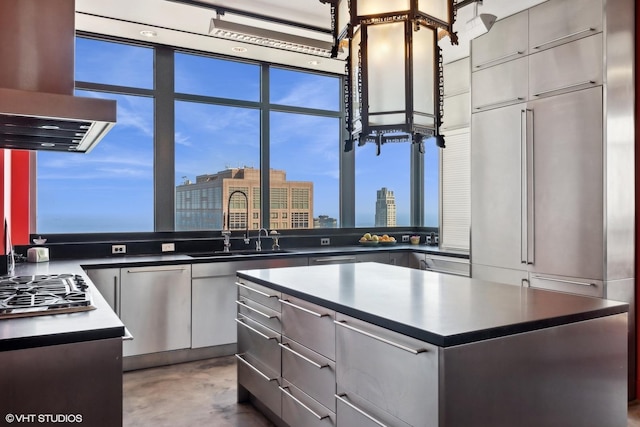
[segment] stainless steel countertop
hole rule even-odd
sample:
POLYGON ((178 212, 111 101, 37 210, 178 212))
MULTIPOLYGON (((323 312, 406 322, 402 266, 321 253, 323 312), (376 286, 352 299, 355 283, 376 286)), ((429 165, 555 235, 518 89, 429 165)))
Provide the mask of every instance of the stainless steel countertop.
POLYGON ((375 263, 346 264, 239 271, 238 276, 337 311, 442 347, 457 345, 610 315, 627 312, 628 304, 620 302, 536 289, 500 284, 462 277, 375 263))

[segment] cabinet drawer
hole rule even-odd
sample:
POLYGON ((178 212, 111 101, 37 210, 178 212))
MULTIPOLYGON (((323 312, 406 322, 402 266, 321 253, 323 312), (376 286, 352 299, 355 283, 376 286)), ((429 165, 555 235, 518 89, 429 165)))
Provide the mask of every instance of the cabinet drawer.
POLYGON ((444 98, 443 101, 444 108, 443 123, 441 129, 444 132, 466 127, 470 126, 471 113, 470 108, 470 92, 466 92, 461 94, 444 98))
POLYGON ((531 273, 529 280, 530 286, 533 288, 539 288, 576 294, 601 298, 604 298, 604 283, 601 281, 559 276, 537 274, 531 273))
POLYGON ((528 57, 525 57, 476 72, 472 74, 472 112, 477 112, 513 104, 525 101, 528 96, 528 57))
POLYGON ((528 279, 528 270, 519 270, 502 268, 477 264, 472 264, 471 269, 471 277, 475 279, 492 282, 507 284, 515 286, 522 286, 526 284, 528 279))
MULTIPOLYGON (((378 427, 382 426, 395 427, 411 427, 410 425, 375 407, 365 400, 349 394, 339 390, 336 398, 338 427, 378 427)), ((435 426, 439 424, 422 424, 420 426, 435 426)))
POLYGON ((279 388, 279 379, 278 375, 270 371, 249 355, 237 354, 237 367, 238 383, 244 387, 277 416, 281 418, 281 394, 279 388))
POLYGON ((278 376, 281 370, 281 353, 279 345, 280 339, 280 335, 252 320, 242 316, 237 317, 238 351, 259 361, 260 363, 278 376))
POLYGON ((468 57, 455 61, 443 65, 444 83, 444 97, 448 97, 458 95, 465 92, 469 92, 470 88, 470 61, 468 57))
POLYGON ((602 84, 603 80, 603 44, 602 33, 585 38, 534 54, 529 57, 529 94, 531 99, 559 94, 568 91, 581 89, 602 84))
MULTIPOLYGON (((335 385, 336 381, 335 368, 335 363, 329 359, 283 336, 281 345, 282 349, 281 355, 282 361, 282 377, 302 390, 311 397, 333 412, 335 412, 335 385)), ((290 424, 293 425, 303 425, 301 424, 290 424)))
POLYGON ((484 68, 525 56, 529 53, 528 46, 528 11, 524 11, 503 19, 495 23, 489 32, 471 41, 471 51, 472 71, 478 70, 484 68))
POLYGON ((336 372, 338 388, 366 400, 375 406, 413 426, 423 426, 438 425, 439 390, 438 373, 439 348, 435 346, 338 313, 336 323, 336 372))
POLYGON ((282 305, 282 333, 287 337, 332 360, 335 360, 335 326, 333 321, 335 318, 335 312, 319 306, 285 294, 283 294, 282 305))
POLYGON ((281 323, 281 313, 277 311, 256 302, 250 299, 239 296, 236 302, 238 313, 255 321, 269 328, 278 333, 281 333, 282 328, 281 323))
POLYGON ((280 312, 280 304, 278 300, 281 298, 282 293, 266 287, 241 278, 237 278, 236 283, 238 290, 238 295, 252 300, 259 303, 264 306, 268 307, 273 310, 280 312))
POLYGON ((469 277, 470 273, 470 266, 468 260, 464 259, 459 259, 451 257, 447 257, 430 255, 426 255, 424 269, 428 271, 432 271, 441 273, 452 274, 462 276, 469 277))
POLYGON ((560 1, 548 1, 529 9, 529 23, 530 33, 529 37, 530 53, 546 49, 602 31, 603 25, 603 7, 602 0, 564 0, 560 1))
POLYGON ((330 427, 336 425, 336 413, 331 411, 311 398, 296 387, 284 379, 283 384, 280 388, 282 395, 282 420, 290 426, 319 427, 330 427))

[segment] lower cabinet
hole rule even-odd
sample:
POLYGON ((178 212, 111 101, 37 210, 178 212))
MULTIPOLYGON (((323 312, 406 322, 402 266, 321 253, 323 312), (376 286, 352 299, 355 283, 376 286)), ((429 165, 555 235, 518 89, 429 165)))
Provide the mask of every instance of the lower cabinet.
POLYGON ((168 265, 156 267, 134 267, 121 269, 120 317, 135 339, 123 342, 123 356, 130 356, 189 348, 191 344, 191 265, 168 265))
MULTIPOLYGON (((382 425, 388 425, 382 419, 397 419, 411 426, 437 426, 439 422, 439 351, 438 347, 345 315, 336 314, 336 354, 337 392, 340 402, 369 420, 374 419, 380 421, 382 425), (369 411, 361 406, 365 401, 371 407, 369 411), (370 413, 374 407, 377 413, 370 413)), ((376 424, 343 424, 338 414, 339 425, 374 425, 376 424)), ((399 425, 395 421, 389 425, 399 425)))
POLYGON ((114 311, 132 334, 134 338, 123 342, 123 356, 132 356, 187 348, 191 347, 191 265, 164 265, 166 266, 89 269, 85 272, 114 311))

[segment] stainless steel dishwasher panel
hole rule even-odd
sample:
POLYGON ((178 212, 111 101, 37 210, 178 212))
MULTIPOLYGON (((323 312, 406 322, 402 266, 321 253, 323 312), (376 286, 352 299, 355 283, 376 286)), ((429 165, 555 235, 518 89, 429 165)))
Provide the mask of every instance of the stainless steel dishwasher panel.
POLYGON ((281 370, 281 353, 279 345, 281 338, 280 334, 275 332, 259 323, 239 314, 236 320, 238 325, 238 349, 239 353, 253 358, 273 372, 279 374, 281 370))
POLYGON ((166 265, 164 266, 123 268, 121 274, 120 312, 122 321, 136 339, 123 342, 123 356, 129 356, 188 348, 191 346, 191 265, 166 265))

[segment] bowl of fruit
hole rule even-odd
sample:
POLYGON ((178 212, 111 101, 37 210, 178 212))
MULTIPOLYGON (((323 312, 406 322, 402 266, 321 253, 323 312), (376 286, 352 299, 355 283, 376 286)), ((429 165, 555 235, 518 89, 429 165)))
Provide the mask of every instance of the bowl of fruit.
POLYGON ((369 233, 365 233, 359 240, 360 245, 371 246, 378 245, 380 238, 378 235, 373 234, 369 233))
POLYGON ((379 244, 384 245, 395 245, 396 243, 396 239, 393 237, 386 234, 385 234, 379 238, 379 244))

